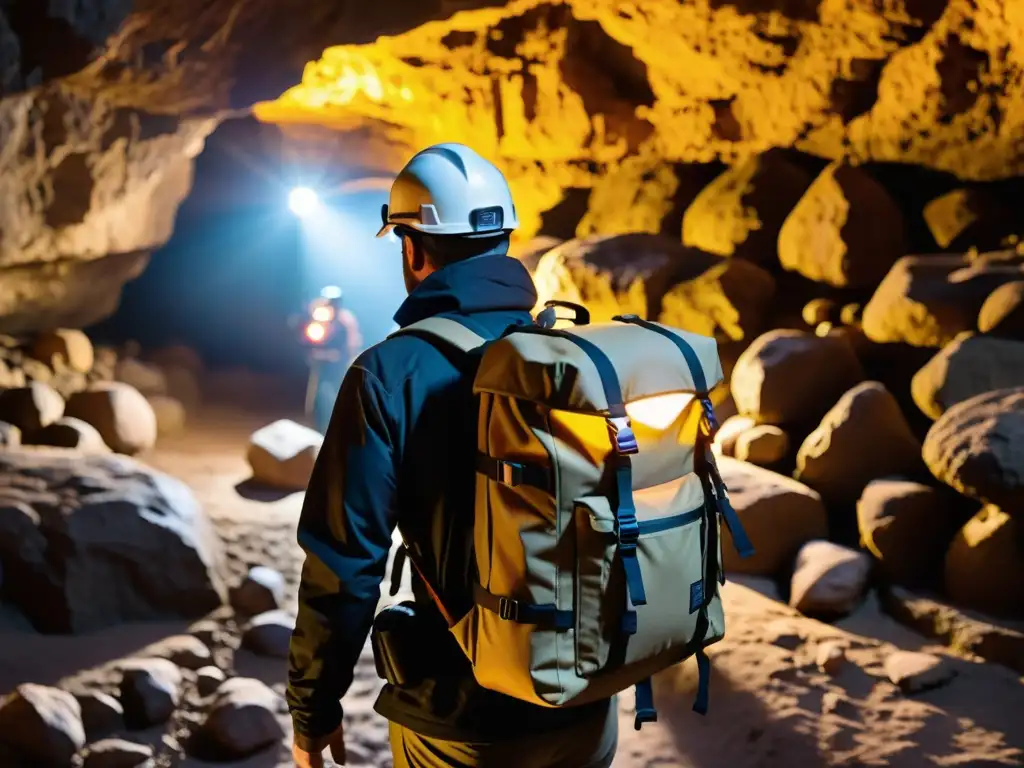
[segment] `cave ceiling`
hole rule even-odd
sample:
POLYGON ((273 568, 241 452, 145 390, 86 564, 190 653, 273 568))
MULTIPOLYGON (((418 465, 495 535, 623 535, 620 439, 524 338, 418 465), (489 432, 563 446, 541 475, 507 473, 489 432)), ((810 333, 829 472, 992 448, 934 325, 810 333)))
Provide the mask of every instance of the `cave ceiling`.
POLYGON ((952 172, 965 180, 989 180, 1021 174, 1024 137, 1024 0, 670 0, 622 1, 353 0, 0 0, 0 333, 93 322, 116 307, 119 289, 171 235, 178 206, 191 189, 193 160, 221 120, 256 106, 257 118, 281 126, 288 144, 318 148, 344 177, 393 173, 415 149, 440 140, 469 142, 505 170, 517 196, 525 238, 541 230, 543 216, 564 215, 567 234, 655 230, 678 202, 678 186, 707 184, 709 163, 733 164, 775 147, 792 148, 827 159, 901 161, 952 172), (687 182, 679 168, 704 168, 687 182))
MULTIPOLYGON (((395 171, 414 149, 439 141, 465 141, 496 162, 509 176, 519 203, 524 237, 539 231, 542 213, 561 202, 567 189, 617 187, 611 194, 630 207, 629 224, 608 222, 611 229, 651 229, 670 200, 677 178, 664 170, 674 163, 736 162, 775 147, 792 148, 831 160, 907 162, 952 173, 965 180, 988 180, 1020 174, 1024 160, 1024 2, 1017 0, 712 0, 625 2, 606 0, 516 0, 503 6, 471 10, 366 44, 331 47, 306 67, 301 82, 274 102, 257 105, 257 118, 284 126, 286 133, 316 124, 347 135, 348 159, 363 164, 373 156, 384 171, 395 171)), ((584 219, 587 232, 603 229, 593 213, 584 219)), ((596 216, 620 220, 625 214, 606 208, 596 216)))

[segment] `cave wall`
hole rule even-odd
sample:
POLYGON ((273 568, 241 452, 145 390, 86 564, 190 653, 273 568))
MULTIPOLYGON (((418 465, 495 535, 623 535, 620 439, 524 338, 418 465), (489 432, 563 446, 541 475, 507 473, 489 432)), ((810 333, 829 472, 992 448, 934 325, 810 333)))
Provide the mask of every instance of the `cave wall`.
POLYGON ((107 316, 116 308, 122 286, 143 270, 152 252, 170 238, 178 206, 190 191, 194 159, 220 121, 262 99, 273 98, 300 79, 303 66, 332 43, 367 43, 382 33, 398 33, 432 19, 487 3, 470 0, 406 0, 373 6, 351 0, 80 0, 0 0, 0 333, 17 333, 55 326, 85 326, 107 316))
MULTIPOLYGON (((513 182, 524 238, 542 231, 542 215, 583 190, 594 190, 577 234, 657 230, 693 181, 686 168, 715 161, 731 165, 776 147, 795 149, 830 160, 912 163, 976 182, 1020 175, 1024 159, 1024 3, 1008 0, 693 0, 686 2, 626 3, 608 0, 516 0, 503 7, 474 10, 365 45, 332 47, 306 69, 301 83, 274 103, 257 106, 258 117, 285 125, 318 123, 350 135, 349 155, 366 155, 356 131, 373 122, 376 141, 406 147, 406 154, 436 141, 457 140, 473 145, 503 168, 513 182)), ((381 165, 395 169, 390 156, 381 165)))

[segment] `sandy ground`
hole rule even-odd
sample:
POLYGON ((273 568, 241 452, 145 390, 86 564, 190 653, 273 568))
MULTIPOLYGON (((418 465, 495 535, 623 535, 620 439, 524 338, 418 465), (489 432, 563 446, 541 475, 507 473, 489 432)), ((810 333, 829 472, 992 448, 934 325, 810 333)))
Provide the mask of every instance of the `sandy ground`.
MULTIPOLYGON (((669 671, 655 681, 661 721, 634 732, 628 693, 620 701, 620 746, 615 768, 734 768, 816 766, 1024 766, 1024 681, 1005 668, 951 657, 958 676, 942 688, 908 697, 886 679, 882 661, 896 648, 945 653, 883 616, 871 601, 838 627, 815 622, 764 596, 771 586, 749 582, 725 587, 729 636, 711 650, 713 668, 710 715, 703 718, 690 712, 696 672, 691 663, 669 671), (819 671, 814 659, 819 643, 837 639, 847 650, 848 663, 834 677, 819 671)), ((146 461, 188 482, 217 524, 226 542, 233 572, 238 576, 254 563, 277 567, 294 583, 299 562, 293 534, 302 494, 265 494, 248 486, 244 450, 248 434, 267 420, 255 414, 211 410, 195 418, 188 434, 160 445, 146 461)), ((24 629, 15 616, 0 620, 0 692, 26 680, 51 684, 133 653, 164 637, 186 631, 186 622, 126 626, 85 637, 46 637, 24 629)), ((368 653, 364 653, 346 703, 350 767, 390 766, 385 724, 371 709, 379 685, 368 653)), ((181 756, 180 745, 199 716, 195 699, 186 695, 185 703, 166 728, 127 736, 156 745, 159 766, 180 765, 199 768, 208 764, 181 756)), ((237 674, 258 677, 283 693, 284 662, 256 657, 230 644, 215 651, 219 662, 237 674)), ((287 743, 232 766, 275 768, 289 765, 287 743)), ((103 672, 84 676, 104 680, 103 672)))

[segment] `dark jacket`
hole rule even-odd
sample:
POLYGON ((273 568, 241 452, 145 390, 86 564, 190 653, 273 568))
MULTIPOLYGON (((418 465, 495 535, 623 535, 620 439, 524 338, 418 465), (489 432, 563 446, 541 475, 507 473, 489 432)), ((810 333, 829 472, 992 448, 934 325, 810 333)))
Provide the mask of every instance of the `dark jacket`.
MULTIPOLYGON (((339 701, 352 683, 354 665, 368 637, 396 524, 406 540, 422 549, 431 581, 446 597, 467 590, 471 556, 465 546, 475 478, 476 416, 471 397, 471 371, 464 356, 409 334, 388 339, 360 355, 345 378, 305 497, 297 537, 306 554, 299 591, 299 610, 290 652, 288 700, 298 738, 317 738, 333 731, 343 717, 339 701)), ((385 688, 377 702, 377 712, 424 735, 447 740, 481 742, 495 741, 566 724, 583 715, 582 710, 553 710, 530 705, 478 687, 466 659, 455 652, 431 680, 415 689, 385 688)), ((537 296, 528 272, 516 259, 490 254, 454 264, 431 275, 405 301, 394 318, 403 327, 436 314, 460 314, 495 338, 513 324, 528 324, 537 296)), ((415 578, 414 591, 423 612, 435 610, 415 578)), ((458 649, 439 620, 438 636, 458 649)))

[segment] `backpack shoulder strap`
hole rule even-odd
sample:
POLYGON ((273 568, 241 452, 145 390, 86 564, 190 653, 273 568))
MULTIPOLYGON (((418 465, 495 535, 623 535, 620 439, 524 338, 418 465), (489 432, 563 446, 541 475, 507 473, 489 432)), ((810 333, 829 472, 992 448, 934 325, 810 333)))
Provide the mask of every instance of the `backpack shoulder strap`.
POLYGON ((389 338, 400 335, 411 335, 424 336, 431 340, 438 340, 464 353, 469 353, 481 347, 489 340, 471 326, 472 322, 465 318, 441 315, 427 318, 412 324, 389 335, 389 338))

